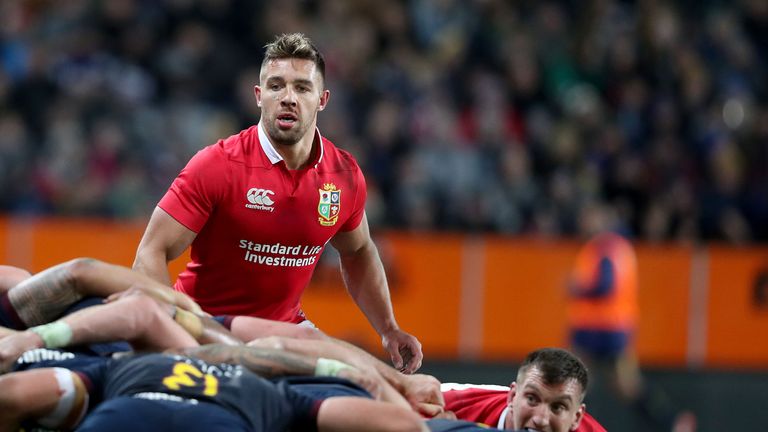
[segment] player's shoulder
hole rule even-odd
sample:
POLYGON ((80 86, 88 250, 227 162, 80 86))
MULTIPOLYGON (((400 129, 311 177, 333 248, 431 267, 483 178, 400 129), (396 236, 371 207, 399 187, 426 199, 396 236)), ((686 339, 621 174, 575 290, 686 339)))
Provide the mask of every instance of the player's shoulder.
POLYGON ((221 139, 215 143, 201 149, 199 153, 207 153, 212 157, 218 157, 224 160, 245 161, 254 156, 260 149, 257 126, 252 126, 237 133, 221 139))
POLYGON ((356 171, 360 170, 358 162, 353 155, 349 152, 336 146, 334 143, 325 137, 322 137, 323 151, 322 160, 320 165, 325 169, 331 171, 356 171))

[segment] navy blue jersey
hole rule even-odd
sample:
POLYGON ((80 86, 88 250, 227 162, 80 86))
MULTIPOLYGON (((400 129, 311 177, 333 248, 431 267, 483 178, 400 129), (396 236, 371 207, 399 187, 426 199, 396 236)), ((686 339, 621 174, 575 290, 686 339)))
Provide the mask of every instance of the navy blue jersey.
POLYGON ((25 371, 25 370, 42 368, 57 367, 65 368, 76 372, 91 368, 94 364, 104 364, 110 360, 107 358, 78 352, 59 349, 49 349, 41 348, 27 351, 21 355, 12 367, 12 372, 25 371))
POLYGON ((244 418, 218 405, 207 402, 201 402, 197 404, 184 403, 168 400, 144 399, 127 396, 123 396, 103 402, 92 411, 77 428, 77 432, 134 432, 139 431, 186 432, 207 432, 216 431, 239 432, 253 432, 254 430, 244 418))
POLYGON ((240 415, 256 430, 284 430, 288 428, 299 430, 313 430, 316 426, 316 417, 321 401, 295 392, 285 383, 274 384, 240 366, 227 364, 209 364, 201 360, 181 356, 161 354, 149 354, 123 357, 103 364, 95 364, 82 371, 88 386, 104 389, 103 400, 126 396, 150 400, 161 400, 190 404, 213 403, 240 415))
POLYGON ((348 380, 340 378, 322 376, 318 377, 312 376, 291 376, 289 377, 281 377, 270 379, 276 383, 285 383, 294 391, 309 397, 317 399, 326 399, 332 397, 362 397, 372 399, 371 393, 354 383, 348 380))

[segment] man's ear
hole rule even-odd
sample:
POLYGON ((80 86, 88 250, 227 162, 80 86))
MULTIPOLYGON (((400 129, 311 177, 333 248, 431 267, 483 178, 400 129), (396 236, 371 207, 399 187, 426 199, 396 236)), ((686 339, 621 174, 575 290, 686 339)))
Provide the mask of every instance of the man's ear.
POLYGON ((330 96, 330 90, 324 89, 320 96, 320 101, 318 107, 318 111, 323 111, 326 106, 329 100, 330 96))
POLYGON ((509 387, 510 387, 510 389, 507 396, 507 405, 510 406, 512 405, 512 402, 516 394, 516 382, 512 382, 509 387))
POLYGON ((568 429, 571 431, 576 431, 579 426, 582 419, 585 413, 586 409, 586 408, 585 404, 581 404, 577 412, 576 413, 574 422, 570 428, 568 429))
POLYGON ((262 95, 260 86, 256 85, 255 87, 254 85, 254 92, 255 98, 257 102, 257 106, 260 107, 261 107, 262 95))

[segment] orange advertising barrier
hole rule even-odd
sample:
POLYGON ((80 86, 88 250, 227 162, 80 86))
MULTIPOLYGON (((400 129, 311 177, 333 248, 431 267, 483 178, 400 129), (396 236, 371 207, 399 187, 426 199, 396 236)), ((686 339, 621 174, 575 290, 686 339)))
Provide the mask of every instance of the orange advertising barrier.
POLYGON ((720 247, 710 247, 708 255, 708 301, 707 305, 708 327, 706 331, 706 364, 711 366, 726 367, 743 367, 768 368, 768 252, 765 248, 735 249, 720 247))
MULTIPOLYGON (((565 241, 535 240, 494 236, 394 233, 383 233, 376 240, 389 277, 393 305, 400 326, 420 338, 427 358, 519 360, 529 351, 542 346, 568 346, 565 324, 565 284, 580 244, 565 241)), ((636 246, 640 278, 640 324, 636 342, 641 361, 646 365, 754 368, 768 368, 768 344, 761 342, 768 333, 768 247, 750 248, 707 247, 694 249, 677 246, 636 246)), ((76 257, 87 256, 130 267, 145 225, 139 223, 134 225, 92 220, 0 218, 0 256, 2 263, 19 266, 34 272, 76 257)), ((343 287, 334 258, 320 265, 302 301, 308 317, 328 333, 362 345, 377 354, 383 354, 378 337, 343 287)), ((168 269, 173 278, 183 269, 188 254, 171 263, 168 269)))

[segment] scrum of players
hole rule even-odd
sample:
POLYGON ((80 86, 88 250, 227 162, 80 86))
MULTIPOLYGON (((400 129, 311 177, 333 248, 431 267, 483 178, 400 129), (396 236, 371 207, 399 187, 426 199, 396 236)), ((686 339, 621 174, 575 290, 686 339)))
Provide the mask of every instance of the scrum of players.
POLYGON ((566 350, 551 348, 534 351, 526 358, 511 386, 492 390, 470 387, 448 389, 429 374, 403 374, 355 346, 330 337, 315 328, 245 316, 209 316, 190 298, 134 270, 83 257, 63 263, 33 275, 14 267, 0 265, 0 431, 39 430, 122 430, 337 431, 452 431, 498 429, 556 431, 598 431, 605 430, 586 412, 584 402, 588 379, 585 365, 566 350))

